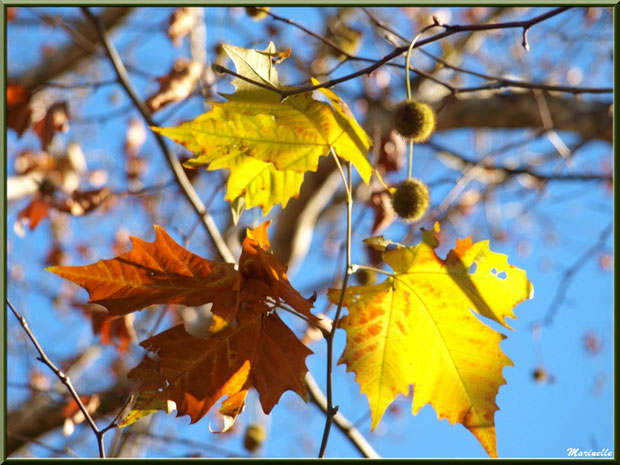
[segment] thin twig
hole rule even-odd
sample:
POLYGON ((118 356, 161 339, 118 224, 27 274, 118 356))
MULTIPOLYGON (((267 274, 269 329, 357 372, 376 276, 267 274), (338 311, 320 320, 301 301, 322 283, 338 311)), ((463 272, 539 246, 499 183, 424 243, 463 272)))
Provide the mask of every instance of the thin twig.
MULTIPOLYGON (((561 181, 568 182, 579 181, 602 182, 610 182, 614 179, 612 174, 581 173, 555 174, 546 174, 537 172, 528 167, 515 168, 492 164, 483 164, 482 166, 486 172, 497 171, 504 172, 507 176, 528 175, 540 181, 561 181)), ((430 141, 425 144, 436 151, 447 154, 462 161, 469 167, 474 167, 481 162, 469 158, 458 152, 447 148, 439 144, 430 141)))
MULTIPOLYGON (((336 413, 333 417, 333 422, 342 432, 357 450, 366 458, 380 458, 380 456, 357 429, 345 416, 340 413, 336 413)), ((315 380, 308 371, 306 375, 306 381, 311 401, 327 414, 328 407, 326 398, 315 380)))
POLYGON ((598 251, 603 249, 609 237, 613 231, 613 219, 603 230, 600 234, 598 239, 594 245, 588 249, 565 271, 555 296, 545 316, 541 322, 543 325, 548 326, 552 324, 558 309, 560 308, 565 299, 570 283, 575 276, 594 255, 598 251))
POLYGON ((52 446, 40 440, 7 430, 6 433, 7 437, 17 439, 24 442, 31 442, 40 446, 58 455, 69 455, 75 458, 81 458, 71 448, 67 447, 60 449, 52 446))
MULTIPOLYGON (((490 90, 511 87, 546 90, 551 91, 564 92, 576 94, 587 93, 612 93, 614 88, 597 88, 551 85, 540 83, 534 83, 488 75, 453 65, 423 49, 419 50, 423 54, 446 67, 455 71, 479 77, 493 82, 487 85, 467 88, 456 88, 444 82, 437 82, 447 87, 454 93, 465 93, 483 90, 490 90)), ((396 37, 403 42, 408 42, 404 36, 380 21, 369 11, 365 8, 361 8, 368 16, 372 23, 396 37)))
MULTIPOLYGON (((179 160, 169 150, 162 136, 158 133, 154 133, 155 138, 172 171, 181 190, 201 219, 206 231, 211 238, 220 256, 227 262, 234 263, 235 259, 220 233, 214 221, 188 179, 179 160)), ((155 126, 150 110, 146 106, 137 94, 130 81, 125 67, 116 49, 112 43, 100 19, 94 16, 87 7, 82 7, 83 13, 93 24, 96 28, 100 39, 106 51, 110 62, 114 68, 119 82, 148 125, 155 126)))
POLYGON ((394 275, 394 274, 381 269, 365 265, 362 265, 354 264, 350 266, 350 273, 352 274, 359 270, 365 270, 385 275, 391 277, 395 276, 394 275))
POLYGON ((597 88, 554 85, 517 80, 496 76, 492 76, 453 65, 425 50, 421 49, 421 53, 446 67, 455 71, 479 77, 493 82, 487 85, 468 88, 455 88, 455 93, 463 93, 476 91, 497 89, 505 87, 512 87, 530 89, 535 89, 576 94, 587 93, 595 93, 600 94, 613 92, 613 88, 597 88))
MULTIPOLYGON (((291 96, 313 91, 322 88, 330 88, 336 85, 364 75, 369 75, 378 68, 388 63, 393 59, 408 51, 409 45, 398 47, 382 58, 377 60, 347 55, 348 59, 373 63, 369 66, 347 75, 315 85, 288 89, 281 89, 263 84, 236 73, 219 65, 213 65, 214 70, 221 73, 225 73, 270 91, 277 93, 282 101, 291 96)), ((525 40, 525 34, 532 26, 563 12, 572 7, 560 7, 528 20, 499 23, 472 25, 446 25, 438 22, 436 18, 433 26, 443 27, 445 31, 423 40, 418 41, 413 48, 417 48, 459 32, 515 28, 523 28, 525 40)), ((443 82, 438 82, 449 89, 452 93, 469 92, 507 87, 538 88, 544 90, 552 90, 576 93, 610 93, 608 88, 583 88, 531 83, 525 83, 501 78, 497 82, 484 86, 459 89, 443 82)), ((340 47, 335 46, 328 40, 312 32, 311 35, 322 41, 340 52, 340 47)), ((286 22, 307 32, 302 26, 278 16, 279 20, 286 22)), ((427 73, 424 77, 430 77, 427 73)))
POLYGON ((142 436, 164 442, 168 444, 172 442, 185 446, 199 448, 227 457, 239 457, 238 453, 222 448, 214 444, 206 443, 203 441, 194 440, 181 437, 177 437, 149 432, 137 432, 127 431, 127 436, 142 436))
POLYGON ((324 457, 332 423, 339 407, 334 407, 333 402, 332 376, 333 372, 333 346, 335 334, 344 302, 344 298, 350 274, 351 256, 351 238, 352 216, 352 202, 351 187, 352 183, 351 166, 350 161, 347 165, 347 175, 346 179, 334 148, 330 148, 332 155, 341 174, 346 193, 347 222, 346 241, 346 259, 345 274, 343 280, 338 306, 335 313, 331 330, 327 338, 327 372, 326 391, 327 401, 326 420, 319 452, 319 459, 324 457))
POLYGON ((73 386, 69 377, 50 360, 32 332, 25 318, 18 312, 9 299, 7 299, 7 304, 32 342, 39 354, 37 359, 49 367, 59 379, 61 383, 65 385, 74 400, 77 404, 84 417, 97 438, 100 458, 105 458, 105 451, 103 441, 104 432, 99 430, 96 424, 73 386))

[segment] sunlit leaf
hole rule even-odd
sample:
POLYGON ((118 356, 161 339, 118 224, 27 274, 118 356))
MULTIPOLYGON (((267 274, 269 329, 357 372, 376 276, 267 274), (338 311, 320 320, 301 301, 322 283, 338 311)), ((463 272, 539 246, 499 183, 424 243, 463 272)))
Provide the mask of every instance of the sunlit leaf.
MULTIPOLYGON (((497 407, 495 398, 501 385, 505 383, 502 373, 504 367, 513 364, 498 347, 504 336, 481 321, 473 312, 494 320, 507 328, 505 317, 514 318, 513 307, 531 297, 534 289, 522 270, 508 264, 506 256, 491 252, 486 241, 472 244, 471 239, 460 240, 444 261, 434 253, 438 243, 432 231, 425 231, 423 242, 416 246, 392 249, 383 253, 383 257, 395 273, 381 284, 346 288, 344 304, 350 312, 341 321, 339 326, 347 331, 347 343, 340 362, 346 364, 348 371, 354 371, 362 392, 368 396, 371 410, 371 428, 376 427, 386 409, 398 394, 408 395, 411 384, 414 388, 412 413, 416 414, 423 406, 430 403, 440 419, 446 418, 452 423, 461 423, 472 432, 491 456, 497 456, 494 417, 497 407)), ((341 290, 331 289, 329 295, 331 302, 338 302, 341 290)))
MULTIPOLYGON (((244 195, 247 208, 260 205, 266 213, 276 204, 286 205, 288 199, 298 195, 304 172, 317 170, 319 157, 328 155, 332 147, 340 157, 353 163, 364 181, 368 183, 373 169, 367 158, 371 143, 369 137, 345 109, 344 102, 332 91, 325 91, 331 104, 313 99, 308 93, 291 96, 281 102, 278 94, 239 78, 232 80, 237 92, 226 95, 228 102, 210 102, 213 109, 193 120, 175 127, 151 129, 185 146, 197 156, 186 163, 192 166, 206 166, 208 170, 230 169, 226 199, 232 201, 244 195)), ((253 81, 275 89, 282 89, 272 59, 279 54, 271 43, 264 52, 226 45, 224 47, 236 66, 237 73, 253 81)))

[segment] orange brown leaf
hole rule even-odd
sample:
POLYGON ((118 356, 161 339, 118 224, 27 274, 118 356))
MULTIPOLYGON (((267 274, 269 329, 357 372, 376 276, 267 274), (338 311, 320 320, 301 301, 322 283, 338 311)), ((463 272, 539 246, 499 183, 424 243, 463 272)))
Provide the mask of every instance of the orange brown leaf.
POLYGON ((7 127, 16 131, 19 137, 23 134, 30 124, 31 120, 32 110, 30 104, 30 99, 31 95, 29 90, 20 85, 14 84, 7 84, 6 105, 6 121, 7 127))
POLYGON ((140 343, 155 357, 147 357, 127 376, 142 380, 152 397, 175 402, 179 416, 189 414, 193 423, 202 418, 220 398, 227 396, 222 405, 220 413, 233 419, 242 409, 247 390, 253 386, 258 392, 264 412, 269 413, 286 390, 292 390, 305 399, 307 395, 304 377, 306 372, 305 359, 311 352, 280 319, 276 313, 268 312, 264 305, 249 305, 239 309, 237 324, 228 327, 206 339, 197 338, 187 333, 182 324, 140 343))
POLYGON ((133 250, 111 260, 101 260, 95 264, 84 266, 66 266, 50 267, 46 269, 79 285, 88 290, 90 298, 89 303, 96 303, 105 306, 112 315, 122 315, 157 304, 180 304, 197 306, 207 303, 213 303, 213 312, 228 320, 234 318, 238 301, 239 277, 232 264, 216 263, 189 252, 174 241, 162 228, 155 226, 156 238, 152 244, 132 236, 133 250))
POLYGON ((284 302, 303 315, 315 321, 316 317, 310 313, 315 297, 306 300, 290 283, 286 274, 287 267, 279 262, 271 251, 267 231, 270 222, 268 221, 255 228, 248 231, 242 245, 242 252, 239 264, 239 270, 243 277, 244 283, 241 295, 242 299, 255 300, 262 300, 268 296, 273 297, 277 303, 284 302))

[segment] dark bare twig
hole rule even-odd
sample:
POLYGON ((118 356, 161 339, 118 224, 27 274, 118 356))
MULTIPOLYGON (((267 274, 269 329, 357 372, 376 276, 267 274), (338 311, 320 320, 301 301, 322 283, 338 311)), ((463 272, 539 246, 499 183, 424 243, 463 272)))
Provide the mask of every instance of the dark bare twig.
POLYGON ((115 191, 111 191, 110 194, 116 196, 126 196, 135 195, 137 196, 150 193, 161 190, 171 187, 175 184, 175 181, 170 181, 165 183, 148 186, 143 187, 139 189, 130 190, 115 191))
MULTIPOLYGON (((355 448, 366 458, 380 458, 380 456, 351 422, 340 413, 336 413, 333 417, 333 421, 345 435, 355 448)), ((327 401, 320 388, 312 376, 308 373, 306 376, 306 382, 308 387, 308 391, 310 395, 310 400, 322 410, 327 413, 328 409, 327 405, 327 401)))
POLYGON ((540 321, 543 325, 548 326, 552 324, 558 310, 564 301, 571 282, 577 273, 596 253, 604 248, 607 241, 613 231, 613 219, 603 230, 600 234, 595 244, 584 252, 564 273, 561 282, 544 318, 540 321))
MULTIPOLYGON (((228 262, 234 263, 235 259, 220 233, 214 221, 188 179, 179 160, 169 150, 162 136, 158 133, 154 133, 155 138, 173 173, 180 188, 195 211, 199 215, 206 230, 221 257, 228 262)), ((148 125, 155 126, 151 113, 144 103, 138 96, 129 79, 125 67, 109 37, 101 20, 93 15, 87 7, 82 7, 83 13, 93 24, 96 28, 100 39, 106 51, 110 62, 113 66, 119 82, 148 125)))
MULTIPOLYGON (((613 174, 591 174, 585 173, 563 174, 545 174, 537 172, 528 167, 514 168, 493 164, 485 165, 484 169, 490 171, 496 170, 504 172, 508 176, 514 176, 523 174, 531 176, 540 181, 582 181, 609 182, 613 179, 613 174)), ((425 144, 439 152, 443 152, 448 154, 463 161, 467 166, 472 167, 480 162, 471 159, 453 150, 431 141, 425 144)))
POLYGON ((69 455, 76 458, 80 458, 72 449, 68 447, 64 447, 63 449, 59 449, 48 444, 35 438, 27 437, 21 434, 17 433, 7 430, 6 434, 8 438, 14 438, 24 442, 31 442, 40 446, 58 455, 69 455))
MULTIPOLYGON (((200 441, 193 440, 181 437, 177 437, 160 434, 149 432, 137 432, 127 431, 127 436, 143 436, 170 444, 172 442, 186 446, 203 449, 225 457, 239 457, 238 453, 233 452, 220 447, 214 444, 207 443, 200 441)), ((249 458, 251 457, 247 456, 245 457, 249 458)))
POLYGON ((91 82, 72 83, 68 84, 63 83, 51 82, 42 83, 41 86, 42 87, 62 89, 68 90, 69 89, 92 88, 96 89, 103 86, 112 85, 117 83, 117 80, 107 80, 91 82))
MULTIPOLYGON (((262 11, 274 19, 274 20, 283 22, 297 28, 305 33, 329 46, 330 47, 347 58, 350 59, 361 60, 360 58, 350 54, 345 51, 332 41, 327 38, 308 29, 302 25, 292 20, 278 15, 267 9, 258 7, 260 8, 256 8, 262 11)), ((367 59, 361 59, 365 61, 367 59)))
POLYGON ((39 354, 37 359, 49 367, 60 381, 64 384, 77 404, 79 408, 96 437, 98 445, 100 458, 105 458, 105 450, 103 440, 105 430, 99 430, 96 424, 74 388, 69 377, 50 360, 32 332, 25 318, 18 312, 9 299, 7 299, 7 304, 32 342, 39 354))
MULTIPOLYGON (((312 91, 322 88, 328 88, 363 75, 370 75, 373 71, 386 64, 396 57, 401 55, 407 51, 408 46, 400 46, 382 58, 377 60, 345 54, 348 59, 373 63, 369 66, 339 78, 333 79, 317 85, 308 86, 285 90, 263 84, 241 75, 220 65, 214 65, 213 69, 220 73, 225 73, 270 91, 277 93, 282 101, 288 97, 312 91)), ((583 88, 568 86, 560 86, 526 82, 479 74, 475 74, 485 79, 495 81, 487 85, 468 88, 458 88, 432 77, 428 73, 415 69, 417 73, 438 83, 447 88, 453 93, 464 93, 512 87, 567 92, 576 94, 585 93, 611 93, 614 89, 604 88, 583 88)), ((531 20, 475 25, 445 25, 436 21, 434 26, 443 27, 445 31, 430 38, 418 41, 413 48, 417 48, 421 46, 458 32, 469 31, 476 31, 511 28, 523 28, 524 33, 534 25, 565 11, 571 7, 561 7, 544 14, 530 19, 531 20)), ((303 26, 268 12, 274 18, 295 26, 338 51, 343 53, 340 48, 327 39, 317 34, 307 30, 303 26)), ((473 73, 459 68, 442 63, 446 66, 462 72, 473 73)))
MULTIPOLYGON (((463 73, 479 77, 493 82, 489 85, 469 88, 453 88, 453 93, 462 93, 511 87, 546 90, 551 91, 558 91, 577 94, 586 93, 613 93, 613 88, 585 88, 580 87, 551 85, 540 83, 534 83, 493 76, 469 70, 453 65, 421 48, 420 52, 449 69, 463 73)), ((362 8, 372 22, 379 28, 383 29, 404 42, 408 40, 401 34, 381 22, 366 8, 362 8)), ((445 83, 440 84, 445 85, 445 83)))
POLYGON ((341 175, 346 194, 347 223, 345 273, 343 281, 338 304, 333 321, 331 330, 329 334, 326 338, 327 342, 327 384, 326 388, 327 398, 326 420, 319 452, 319 458, 323 458, 325 453, 331 427, 334 420, 334 416, 338 413, 338 407, 333 405, 332 386, 333 362, 333 345, 335 336, 344 302, 344 299, 349 277, 351 273, 351 246, 352 234, 351 230, 352 226, 352 204, 353 200, 352 195, 352 181, 351 162, 347 163, 347 174, 346 178, 338 159, 336 152, 332 149, 332 154, 341 175))
POLYGON ((551 91, 571 93, 575 94, 590 93, 595 93, 600 94, 613 92, 613 88, 596 88, 554 85, 528 82, 489 75, 469 70, 456 66, 450 64, 444 60, 422 49, 421 48, 420 52, 447 68, 466 74, 476 76, 489 81, 495 81, 489 84, 477 87, 467 88, 457 88, 456 93, 462 93, 483 90, 489 90, 507 87, 512 87, 530 89, 535 89, 551 91))
POLYGON ((420 41, 419 46, 435 41, 458 32, 471 31, 478 31, 500 29, 520 28, 525 31, 529 30, 532 26, 564 12, 572 7, 559 7, 548 12, 527 20, 485 24, 471 25, 449 25, 440 23, 436 21, 437 25, 442 27, 446 30, 442 33, 420 41))

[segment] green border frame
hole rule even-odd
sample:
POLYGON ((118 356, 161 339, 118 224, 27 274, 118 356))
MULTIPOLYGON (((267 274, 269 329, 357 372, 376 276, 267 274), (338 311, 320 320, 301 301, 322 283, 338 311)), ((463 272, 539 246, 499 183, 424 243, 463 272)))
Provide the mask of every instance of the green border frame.
MULTIPOLYGON (((224 3, 216 1, 187 0, 180 2, 151 0, 139 6, 172 6, 186 5, 209 6, 248 6, 267 5, 308 7, 315 6, 358 6, 362 5, 386 7, 403 5, 437 7, 482 6, 501 6, 507 3, 499 1, 449 0, 419 0, 415 1, 399 0, 391 0, 385 3, 365 0, 316 0, 306 3, 293 2, 284 0, 274 0, 267 2, 254 2, 232 1, 224 3)), ((107 0, 85 3, 78 0, 67 0, 60 2, 45 0, 32 0, 25 2, 14 0, 0 0, 0 31, 2 36, 3 68, 0 78, 0 84, 6 96, 7 64, 7 44, 6 7, 14 6, 126 6, 132 3, 107 0)), ((3 132, 0 136, 3 158, 0 171, 3 194, 0 204, 0 217, 3 227, 0 232, 1 246, 1 260, 4 266, 0 293, 5 303, 7 298, 7 177, 6 98, 1 103, 3 132)), ((613 32, 617 44, 618 38, 618 27, 620 23, 618 1, 599 1, 565 0, 561 2, 555 0, 511 1, 510 6, 552 7, 557 6, 592 6, 611 7, 613 11, 613 32)), ((3 430, 7 428, 7 396, 6 391, 7 361, 6 357, 7 349, 7 308, 5 304, 5 310, 0 321, 0 355, 2 359, 2 368, 0 372, 0 388, 2 392, 2 402, 0 406, 3 430)), ((0 459, 4 462, 25 462, 31 459, 6 458, 6 435, 0 434, 0 459)), ((618 155, 617 136, 619 127, 618 118, 614 118, 614 142, 613 146, 614 162, 613 174, 616 180, 618 155)), ((614 223, 613 245, 614 249, 614 273, 618 257, 615 251, 618 239, 615 233, 616 223, 616 211, 614 207, 613 219, 614 223)), ((617 82, 619 66, 618 60, 614 60, 613 68, 614 72, 613 77, 614 89, 617 82)), ((209 462, 235 462, 248 459, 209 459, 209 462)), ((139 459, 111 459, 118 463, 134 463, 139 459)), ((617 331, 616 322, 614 318, 613 343, 615 350, 617 331)), ((156 461, 183 461, 196 459, 148 459, 156 461)), ((614 413, 617 391, 615 369, 614 374, 614 413)), ((614 286, 613 298, 614 314, 616 309, 616 286, 614 286)), ((617 94, 614 90, 613 100, 614 108, 618 108, 617 94)), ((37 459, 53 462, 63 462, 67 459, 37 459)), ((338 459, 337 462, 353 462, 359 459, 338 459)), ((320 459, 295 459, 294 462, 313 461, 320 459)), ((600 459, 596 461, 615 463, 615 459, 600 459)), ((402 459, 380 459, 389 462, 400 462, 402 459)), ((379 463, 379 460, 365 459, 366 463, 379 463)), ((261 461, 272 460, 276 461, 292 459, 253 459, 261 461)), ((614 182, 614 203, 617 197, 616 185, 614 182)), ((617 434, 617 417, 614 415, 614 425, 617 434)), ((551 463, 568 459, 548 459, 551 463)), ((520 459, 501 459, 505 461, 517 461, 520 459)), ((614 44, 614 59, 618 50, 614 44)), ((614 351, 614 368, 617 368, 615 355, 614 351)), ((441 463, 449 460, 436 459, 441 463)), ((614 455, 616 445, 614 436, 614 455)), ((614 274, 614 283, 618 282, 614 274)), ((102 459, 87 459, 89 461, 102 459)))

